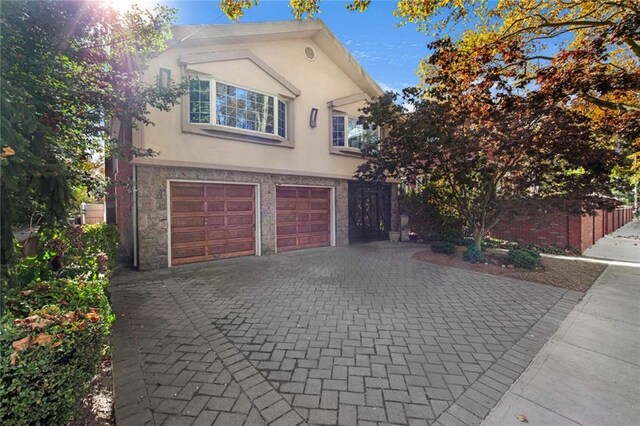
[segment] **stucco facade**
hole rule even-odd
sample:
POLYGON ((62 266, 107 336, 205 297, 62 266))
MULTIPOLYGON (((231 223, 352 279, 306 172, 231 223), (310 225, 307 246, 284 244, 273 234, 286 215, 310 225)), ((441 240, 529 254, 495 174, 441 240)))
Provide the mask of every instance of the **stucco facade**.
MULTIPOLYGON (((134 233, 134 262, 142 270, 171 267, 172 245, 170 182, 253 184, 257 190, 255 235, 257 256, 277 252, 276 201, 276 185, 331 188, 331 245, 343 246, 349 243, 349 182, 363 160, 360 150, 347 144, 335 144, 334 115, 347 117, 358 117, 367 101, 380 95, 382 91, 321 21, 309 20, 302 22, 284 22, 174 27, 174 40, 168 43, 170 47, 148 63, 147 81, 151 83, 160 77, 169 75, 172 81, 184 80, 204 82, 208 91, 207 122, 193 121, 193 91, 183 97, 181 103, 167 112, 152 110, 149 118, 156 125, 134 129, 129 141, 137 148, 152 150, 158 154, 149 158, 135 158, 128 165, 132 170, 134 193, 131 205, 118 204, 118 209, 130 209, 133 225, 128 230, 122 225, 121 231, 134 233), (220 85, 229 86, 263 95, 273 100, 277 130, 272 127, 271 134, 221 123, 218 111, 219 96, 220 85)), ((393 188, 391 204, 393 224, 397 216, 397 188, 393 188)))

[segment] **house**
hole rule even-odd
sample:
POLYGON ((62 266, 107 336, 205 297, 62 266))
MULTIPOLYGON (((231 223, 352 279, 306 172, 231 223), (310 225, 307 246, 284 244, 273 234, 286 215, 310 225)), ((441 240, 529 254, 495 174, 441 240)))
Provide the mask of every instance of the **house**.
POLYGON ((396 184, 358 183, 352 176, 363 160, 359 146, 377 136, 372 129, 365 129, 357 120, 366 101, 382 94, 381 90, 321 20, 294 21, 174 27, 170 47, 150 62, 148 81, 189 78, 189 93, 169 112, 153 111, 149 117, 156 125, 132 130, 121 125, 119 138, 139 149, 159 152, 155 157, 137 157, 128 162, 107 160, 106 173, 116 180, 131 180, 132 185, 116 185, 108 201, 108 221, 117 223, 121 231, 123 249, 134 265, 145 270, 237 256, 260 255, 325 246, 342 246, 363 241, 387 239, 392 224, 399 222, 396 184))

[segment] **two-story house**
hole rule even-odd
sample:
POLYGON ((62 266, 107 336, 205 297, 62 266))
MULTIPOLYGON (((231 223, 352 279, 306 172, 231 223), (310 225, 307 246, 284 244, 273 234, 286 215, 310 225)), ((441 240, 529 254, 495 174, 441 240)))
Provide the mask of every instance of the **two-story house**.
POLYGON ((129 131, 123 129, 121 136, 140 149, 152 149, 159 154, 150 158, 137 157, 128 163, 107 161, 107 173, 117 180, 132 178, 133 186, 118 186, 108 204, 109 221, 117 222, 123 236, 123 247, 140 269, 151 269, 222 258, 265 254, 325 246, 341 246, 356 242, 388 238, 392 223, 397 223, 397 189, 394 184, 358 183, 352 175, 363 160, 359 146, 377 137, 373 130, 364 128, 357 120, 366 101, 381 95, 381 89, 320 20, 174 27, 169 48, 150 62, 148 81, 189 78, 189 92, 178 106, 168 112, 153 111, 149 117, 156 125, 129 131))

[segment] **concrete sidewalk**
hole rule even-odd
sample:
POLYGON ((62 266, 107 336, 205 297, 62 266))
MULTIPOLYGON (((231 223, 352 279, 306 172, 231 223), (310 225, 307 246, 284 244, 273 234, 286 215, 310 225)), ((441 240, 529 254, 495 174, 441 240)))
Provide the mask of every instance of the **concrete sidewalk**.
POLYGON ((632 221, 610 234, 602 238, 584 252, 582 256, 594 258, 633 262, 640 262, 640 222, 636 221, 632 221))
POLYGON ((638 267, 620 266, 609 266, 579 304, 571 313, 527 369, 500 401, 484 421, 482 425, 521 425, 522 418, 517 416, 525 416, 530 425, 637 425, 640 420, 640 263, 638 267))

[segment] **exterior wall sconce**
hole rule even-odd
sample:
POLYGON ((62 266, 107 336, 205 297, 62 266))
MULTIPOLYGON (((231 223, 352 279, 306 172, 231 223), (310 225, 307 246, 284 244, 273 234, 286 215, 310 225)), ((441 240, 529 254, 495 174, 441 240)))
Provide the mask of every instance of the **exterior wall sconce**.
POLYGON ((316 108, 312 108, 310 114, 309 124, 311 128, 315 128, 317 124, 317 119, 318 109, 316 108))
POLYGON ((160 89, 167 89, 170 87, 171 79, 171 70, 169 69, 164 68, 160 68, 158 82, 160 89))

